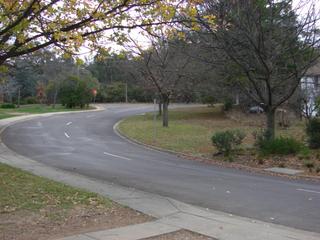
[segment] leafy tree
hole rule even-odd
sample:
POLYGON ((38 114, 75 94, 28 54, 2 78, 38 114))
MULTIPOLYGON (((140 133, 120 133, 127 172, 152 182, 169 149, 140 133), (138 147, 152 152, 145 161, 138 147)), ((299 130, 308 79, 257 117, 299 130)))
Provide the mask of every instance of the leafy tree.
POLYGON ((107 1, 103 0, 52 0, 48 1, 36 0, 26 0, 16 1, 0 0, 0 66, 4 64, 8 59, 31 53, 40 49, 51 46, 61 49, 69 54, 76 51, 86 42, 88 47, 99 48, 99 38, 107 36, 109 40, 121 42, 126 40, 123 30, 127 29, 157 26, 170 22, 175 22, 173 19, 178 11, 186 7, 180 1, 140 0, 107 1))
POLYGON ((233 85, 238 87, 254 102, 262 106, 267 114, 267 127, 266 134, 268 138, 273 139, 275 135, 275 113, 277 108, 288 100, 294 93, 300 84, 300 80, 307 70, 319 57, 319 32, 317 28, 319 20, 314 8, 310 8, 305 16, 297 17, 297 10, 292 8, 292 1, 288 0, 275 1, 263 0, 236 1, 217 0, 213 1, 204 1, 199 8, 199 19, 202 40, 214 53, 214 59, 212 63, 233 85))
POLYGON ((98 82, 93 78, 88 75, 80 78, 77 76, 73 76, 71 75, 64 80, 61 85, 59 95, 62 104, 69 108, 73 108, 78 107, 83 108, 91 102, 93 97, 93 93, 92 90, 97 88, 98 86, 98 82))
POLYGON ((107 86, 105 93, 106 93, 106 101, 109 102, 124 102, 125 100, 125 84, 124 84, 120 82, 114 82, 108 85, 107 86))

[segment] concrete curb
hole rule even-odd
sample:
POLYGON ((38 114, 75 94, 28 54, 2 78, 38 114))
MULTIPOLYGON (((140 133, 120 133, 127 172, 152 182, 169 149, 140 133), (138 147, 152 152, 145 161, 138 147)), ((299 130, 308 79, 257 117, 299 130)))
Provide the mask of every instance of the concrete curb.
MULTIPOLYGON (((290 240, 294 239, 305 240, 320 240, 320 233, 310 232, 247 218, 232 215, 227 213, 206 209, 181 202, 171 198, 149 193, 132 188, 125 187, 74 173, 51 167, 13 152, 2 143, 0 145, 0 162, 25 170, 37 175, 41 176, 73 186, 103 195, 119 203, 127 206, 143 213, 158 218, 156 226, 164 226, 164 232, 169 232, 175 229, 185 229, 218 239, 225 240, 259 240, 263 239, 276 240, 290 240)), ((144 224, 150 227, 140 228, 137 232, 135 226, 127 227, 128 231, 113 230, 113 233, 120 233, 116 238, 109 238, 108 231, 97 232, 88 234, 82 234, 65 239, 79 240, 84 239, 117 239, 121 240, 132 239, 140 239, 141 234, 150 235, 158 234, 153 229, 155 225, 153 222, 144 224), (139 234, 134 238, 133 232, 139 234), (125 238, 129 234, 131 238, 125 238)), ((11 125, 17 121, 13 119, 11 125)), ((6 121, 6 126, 11 122, 6 121)))
POLYGON ((258 168, 248 166, 240 164, 234 163, 230 165, 223 163, 219 163, 212 161, 212 159, 201 157, 194 156, 172 150, 166 149, 159 147, 143 143, 124 134, 119 128, 119 126, 126 118, 117 122, 113 127, 114 132, 120 137, 125 140, 133 144, 137 145, 146 149, 160 152, 164 152, 185 158, 186 160, 195 159, 199 162, 206 162, 210 161, 210 164, 217 167, 223 167, 231 169, 238 169, 254 173, 258 173, 270 176, 276 176, 280 177, 298 179, 312 181, 320 181, 320 177, 316 176, 310 176, 302 174, 296 175, 291 175, 283 173, 277 173, 258 168))

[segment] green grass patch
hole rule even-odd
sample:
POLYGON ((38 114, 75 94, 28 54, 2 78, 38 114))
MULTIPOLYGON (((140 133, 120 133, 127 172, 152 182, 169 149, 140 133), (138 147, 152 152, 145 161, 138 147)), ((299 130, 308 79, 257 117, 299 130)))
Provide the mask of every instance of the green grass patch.
POLYGON ((22 105, 18 108, 14 108, 10 109, 0 108, 0 119, 8 118, 26 114, 37 114, 55 112, 61 112, 76 111, 88 109, 93 109, 92 107, 81 109, 79 108, 69 109, 59 104, 57 104, 54 109, 52 106, 50 106, 42 104, 31 104, 29 105, 22 105))
MULTIPOLYGON (((241 130, 247 136, 243 139, 242 148, 250 148, 254 147, 255 139, 252 133, 261 130, 261 126, 266 120, 260 119, 258 115, 240 115, 233 118, 226 116, 223 110, 223 105, 216 105, 213 107, 194 107, 169 110, 169 128, 163 128, 161 118, 159 115, 154 123, 153 118, 153 113, 148 113, 144 115, 139 115, 127 118, 119 124, 119 128, 120 132, 129 137, 138 141, 166 149, 189 154, 211 158, 213 153, 217 152, 216 148, 212 146, 211 137, 218 132, 236 129, 241 130)), ((277 129, 278 136, 291 137, 299 141, 303 142, 305 137, 304 130, 304 124, 300 122, 292 124, 289 129, 277 129)))
POLYGON ((97 194, 88 192, 75 188, 53 181, 43 178, 9 166, 4 164, 0 164, 0 212, 10 212, 18 210, 28 210, 35 211, 49 206, 58 209, 69 209, 76 205, 93 205, 97 206, 99 205, 107 207, 112 205, 111 201, 97 194))
POLYGON ((153 120, 153 113, 146 113, 148 114, 130 117, 121 122, 119 126, 120 131, 129 137, 148 144, 157 146, 171 150, 187 153, 192 153, 199 154, 206 153, 213 150, 210 139, 213 131, 208 121, 212 119, 218 119, 222 120, 225 118, 220 107, 212 108, 202 107, 204 108, 199 108, 177 109, 173 111, 169 111, 169 128, 163 128, 161 117, 157 117, 156 121, 153 120))

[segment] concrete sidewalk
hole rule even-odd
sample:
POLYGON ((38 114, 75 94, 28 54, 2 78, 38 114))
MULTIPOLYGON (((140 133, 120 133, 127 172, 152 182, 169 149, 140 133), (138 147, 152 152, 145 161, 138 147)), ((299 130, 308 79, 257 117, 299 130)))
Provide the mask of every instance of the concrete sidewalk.
MULTIPOLYGON (((305 240, 320 240, 320 234, 296 229, 236 216, 221 212, 205 209, 178 201, 170 198, 148 193, 134 189, 120 186, 110 183, 90 178, 77 174, 53 168, 19 155, 13 152, 2 143, 0 144, 0 162, 31 172, 37 175, 52 179, 72 186, 77 187, 101 194, 119 203, 139 211, 157 218, 154 222, 145 223, 121 228, 95 232, 64 238, 63 240, 136 240, 172 232, 182 229, 188 230, 220 240, 290 240, 294 239, 305 240)), ((17 118, 13 118, 0 121, 0 129, 15 122, 31 118, 33 116, 24 116, 17 118)), ((55 115, 51 113, 46 116, 55 115)))

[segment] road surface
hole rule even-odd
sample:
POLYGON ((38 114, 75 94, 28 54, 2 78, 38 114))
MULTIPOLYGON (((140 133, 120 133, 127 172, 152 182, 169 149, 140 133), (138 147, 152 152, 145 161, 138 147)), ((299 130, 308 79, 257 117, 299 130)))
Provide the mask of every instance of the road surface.
POLYGON ((192 204, 237 215, 311 231, 320 232, 320 184, 306 181, 290 180, 283 178, 260 175, 234 169, 212 166, 179 158, 175 155, 149 150, 128 142, 117 135, 113 129, 114 124, 124 117, 152 110, 152 105, 115 105, 106 105, 106 110, 99 112, 76 113, 46 117, 30 120, 16 124, 7 128, 3 133, 2 139, 7 146, 20 154, 51 166, 92 177, 177 199, 192 204))

